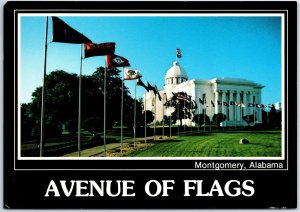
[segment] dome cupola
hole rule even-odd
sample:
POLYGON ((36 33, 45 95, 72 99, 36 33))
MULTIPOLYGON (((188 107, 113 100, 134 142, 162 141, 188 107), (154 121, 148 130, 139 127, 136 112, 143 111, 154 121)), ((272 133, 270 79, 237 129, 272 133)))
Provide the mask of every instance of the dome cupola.
POLYGON ((180 67, 179 62, 175 61, 174 63, 173 61, 173 65, 167 72, 165 78, 165 85, 174 85, 179 84, 188 80, 187 74, 186 73, 183 68, 180 67))

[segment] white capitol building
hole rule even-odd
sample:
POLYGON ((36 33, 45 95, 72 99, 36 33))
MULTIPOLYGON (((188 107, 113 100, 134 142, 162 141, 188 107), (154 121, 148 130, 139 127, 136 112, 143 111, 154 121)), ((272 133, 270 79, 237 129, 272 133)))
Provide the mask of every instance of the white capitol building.
MULTIPOLYGON (((216 78, 208 80, 204 80, 194 79, 188 80, 188 77, 184 69, 180 65, 176 60, 173 65, 167 72, 165 76, 165 84, 163 90, 159 91, 163 101, 160 101, 156 95, 156 102, 154 92, 150 91, 144 94, 144 101, 146 110, 156 112, 156 121, 162 121, 164 115, 169 116, 173 109, 163 106, 167 98, 168 100, 173 94, 171 93, 184 92, 191 96, 191 99, 197 103, 197 109, 194 114, 202 114, 204 113, 212 120, 213 115, 219 113, 226 115, 226 120, 222 122, 222 126, 244 126, 249 125, 241 118, 248 115, 254 115, 257 124, 262 122, 262 108, 252 107, 248 107, 249 103, 254 104, 261 104, 261 91, 264 86, 260 84, 245 79, 229 78, 216 78), (206 99, 206 104, 199 104, 199 98, 206 99)), ((192 120, 188 119, 183 120, 183 124, 190 126, 195 124, 192 120)))

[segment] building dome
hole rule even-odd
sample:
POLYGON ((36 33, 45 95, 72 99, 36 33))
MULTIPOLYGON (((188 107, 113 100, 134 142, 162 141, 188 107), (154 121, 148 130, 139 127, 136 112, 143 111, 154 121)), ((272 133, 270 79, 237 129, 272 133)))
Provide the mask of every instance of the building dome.
POLYGON ((167 72, 165 78, 165 83, 166 85, 175 84, 179 84, 183 82, 187 81, 188 78, 186 73, 183 68, 180 67, 179 62, 175 61, 173 64, 173 65, 167 72))

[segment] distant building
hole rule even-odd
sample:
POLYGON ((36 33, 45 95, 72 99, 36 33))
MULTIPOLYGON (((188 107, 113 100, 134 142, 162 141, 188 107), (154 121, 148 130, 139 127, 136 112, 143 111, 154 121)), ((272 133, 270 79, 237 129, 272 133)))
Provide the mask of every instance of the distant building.
MULTIPOLYGON (((205 113, 212 120, 213 115, 219 113, 226 115, 226 121, 222 122, 222 126, 244 126, 249 125, 241 118, 248 115, 254 115, 257 124, 262 122, 262 108, 253 106, 257 104, 261 104, 261 93, 263 85, 245 79, 229 78, 216 78, 208 80, 202 80, 194 79, 188 80, 188 77, 184 69, 180 65, 176 60, 173 65, 167 72, 165 76, 165 82, 164 89, 159 92, 162 97, 162 101, 159 101, 152 91, 145 94, 144 97, 145 108, 154 112, 156 111, 156 121, 162 121, 164 115, 169 116, 173 109, 163 106, 166 100, 172 96, 172 93, 185 92, 191 96, 192 100, 196 101, 198 108, 195 114, 201 114, 205 113), (206 104, 199 104, 199 98, 206 100, 206 104)), ((196 124, 189 119, 183 121, 183 123, 189 126, 196 124)))

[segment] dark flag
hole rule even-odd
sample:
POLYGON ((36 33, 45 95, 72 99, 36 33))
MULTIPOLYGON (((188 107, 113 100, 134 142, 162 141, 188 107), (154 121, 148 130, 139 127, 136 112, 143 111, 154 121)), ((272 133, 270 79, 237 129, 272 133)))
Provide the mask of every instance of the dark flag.
POLYGON ((155 89, 159 99, 159 101, 161 101, 161 97, 159 92, 155 84, 155 89))
POLYGON ((117 55, 107 55, 106 58, 107 62, 107 66, 108 68, 115 67, 121 67, 130 66, 130 65, 129 61, 125 58, 117 55))
POLYGON ((229 104, 227 102, 223 101, 223 105, 225 106, 229 106, 229 104))
POLYGON ((56 17, 52 17, 53 29, 53 42, 72 43, 76 44, 87 43, 92 43, 92 41, 85 36, 74 29, 68 25, 63 21, 60 19, 56 17))
POLYGON ((148 85, 147 86, 150 92, 151 89, 155 94, 156 91, 154 87, 148 82, 147 83, 148 85))
POLYGON ((230 105, 235 105, 234 101, 230 101, 230 105))
POLYGON ((213 101, 211 99, 211 103, 212 107, 215 107, 215 105, 213 101))
POLYGON ((144 87, 147 91, 148 93, 149 91, 149 89, 143 82, 139 77, 137 80, 137 85, 140 86, 144 87))
POLYGON ((250 103, 249 102, 248 107, 254 107, 256 105, 252 103, 250 103))
POLYGON ((85 46, 85 58, 96 56, 102 56, 109 55, 113 55, 115 51, 115 43, 113 42, 110 42, 106 43, 102 43, 98 44, 92 43, 86 43, 85 46))
POLYGON ((222 102, 220 101, 218 101, 218 105, 222 105, 222 102))
POLYGON ((181 49, 177 48, 176 53, 177 58, 182 58, 182 56, 181 49))
POLYGON ((200 97, 199 100, 199 104, 200 102, 203 106, 204 102, 200 97))

